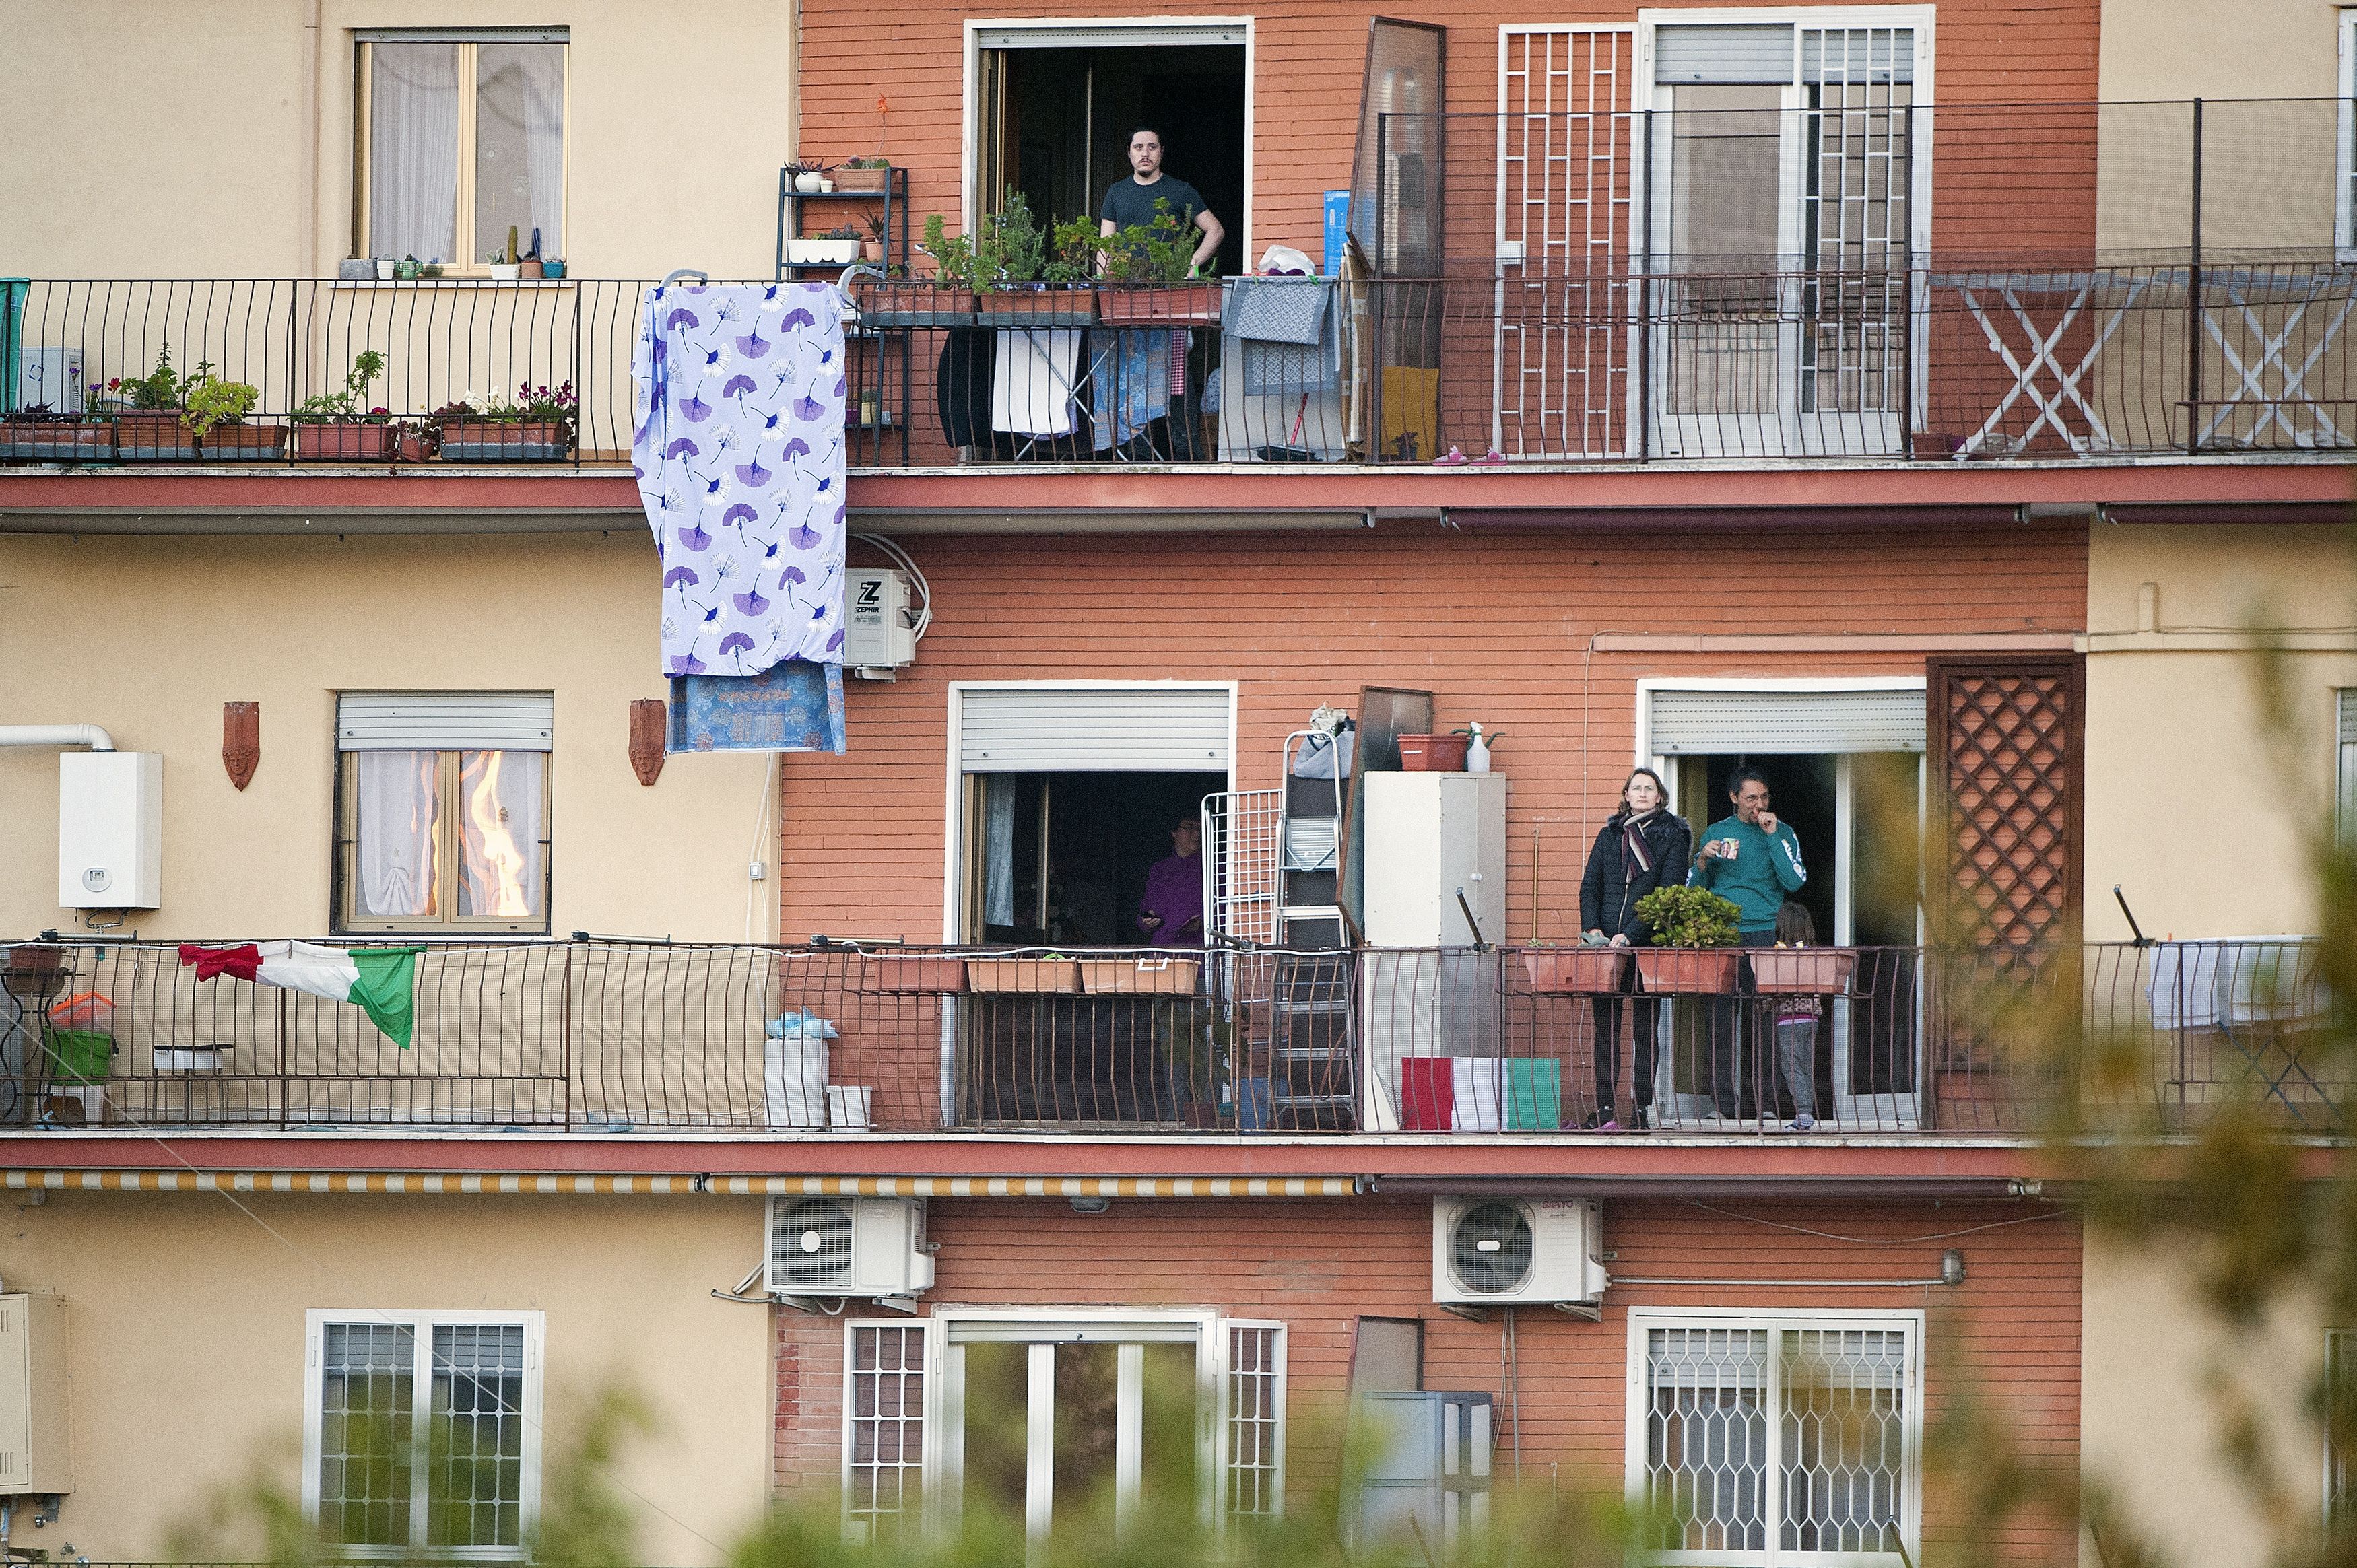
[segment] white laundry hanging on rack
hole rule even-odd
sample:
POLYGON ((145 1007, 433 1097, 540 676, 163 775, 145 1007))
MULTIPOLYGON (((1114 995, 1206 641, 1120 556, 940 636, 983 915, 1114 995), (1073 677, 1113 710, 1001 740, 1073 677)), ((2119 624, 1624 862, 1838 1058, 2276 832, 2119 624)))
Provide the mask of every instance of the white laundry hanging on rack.
POLYGON ((1075 388, 1082 337, 1079 328, 999 329, 994 357, 991 413, 993 429, 1004 435, 1058 438, 1074 434, 1079 424, 1075 388))

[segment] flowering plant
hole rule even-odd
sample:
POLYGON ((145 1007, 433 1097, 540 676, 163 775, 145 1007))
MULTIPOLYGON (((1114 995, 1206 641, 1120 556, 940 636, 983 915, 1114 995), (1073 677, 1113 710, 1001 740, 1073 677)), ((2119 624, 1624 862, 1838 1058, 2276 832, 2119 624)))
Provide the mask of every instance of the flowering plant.
POLYGON ((513 398, 497 392, 482 393, 468 389, 460 402, 435 410, 435 420, 468 419, 509 422, 570 424, 577 416, 577 396, 570 381, 554 387, 521 382, 513 398))

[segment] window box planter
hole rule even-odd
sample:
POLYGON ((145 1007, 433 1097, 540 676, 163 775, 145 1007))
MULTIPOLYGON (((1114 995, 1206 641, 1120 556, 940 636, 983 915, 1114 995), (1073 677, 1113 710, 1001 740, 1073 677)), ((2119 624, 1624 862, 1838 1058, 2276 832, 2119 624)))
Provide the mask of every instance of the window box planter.
POLYGON ((1582 947, 1523 950, 1523 954, 1531 989, 1534 993, 1605 994, 1620 992, 1632 951, 1631 948, 1582 947))
POLYGON ((904 327, 939 327, 972 325, 975 313, 975 294, 970 289, 927 281, 904 279, 884 280, 861 278, 854 282, 854 294, 862 324, 879 328, 904 327))
POLYGON ((860 260, 860 242, 856 240, 791 238, 786 242, 787 260, 791 264, 850 264, 860 260))
POLYGON ((983 291, 976 295, 976 319, 983 325, 1003 329, 1021 329, 1087 327, 1097 320, 1097 293, 1093 285, 1025 285, 983 291))
POLYGON ((1847 992, 1857 955, 1851 950, 1803 948, 1755 950, 1750 954, 1756 991, 1763 994, 1835 994, 1847 992))
POLYGON ((379 422, 337 421, 326 423, 309 423, 295 425, 296 454, 304 459, 339 461, 390 461, 395 450, 396 432, 393 424, 379 422))
POLYGON ((234 424, 216 426, 198 439, 203 457, 207 462, 247 462, 277 460, 285 457, 288 432, 285 426, 234 424))
POLYGON ((1197 280, 1176 284, 1099 285, 1097 294, 1098 317, 1105 325, 1138 327, 1217 326, 1222 321, 1222 286, 1218 280, 1197 280))
POLYGON ((514 462, 562 460, 570 454, 569 428, 563 423, 453 419, 443 424, 440 444, 441 457, 447 462, 514 462))
POLYGON ((854 983, 855 992, 875 994, 958 994, 966 990, 966 965, 963 960, 938 956, 869 953, 863 957, 854 983))
POLYGON ((834 169, 833 178, 835 190, 842 192, 880 192, 888 188, 893 170, 889 167, 855 167, 842 165, 834 169))
POLYGON ((966 960, 969 989, 977 993, 1077 993, 1082 991, 1081 964, 1076 961, 1039 958, 997 958, 966 960))
POLYGON ((1080 965, 1083 989, 1092 994, 1195 994, 1200 961, 1193 958, 1163 957, 1152 958, 1082 961, 1080 965))
POLYGON ((179 412, 124 413, 116 418, 116 455, 125 461, 166 461, 194 462, 198 456, 197 438, 179 412))
POLYGON ((0 421, 0 460, 80 464, 112 461, 116 454, 114 430, 111 422, 0 421))
POLYGON ((1635 961, 1647 990, 1657 993, 1695 994, 1731 994, 1736 991, 1743 960, 1749 950, 1755 957, 1760 950, 1658 947, 1635 950, 1635 961))

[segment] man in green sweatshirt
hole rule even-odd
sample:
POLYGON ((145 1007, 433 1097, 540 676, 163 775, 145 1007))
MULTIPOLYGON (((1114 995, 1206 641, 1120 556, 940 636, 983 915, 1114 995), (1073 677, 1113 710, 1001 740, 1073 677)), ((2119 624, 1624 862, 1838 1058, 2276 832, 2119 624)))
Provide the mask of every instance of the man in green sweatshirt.
MULTIPOLYGON (((1727 784, 1734 814, 1709 826, 1703 834, 1689 873, 1689 883, 1726 897, 1738 905, 1740 946, 1773 947, 1778 913, 1787 895, 1801 889, 1807 878, 1796 835, 1770 809, 1770 789, 1762 774, 1745 767, 1733 773, 1727 784)), ((1741 1114, 1742 1085, 1737 1060, 1738 1003, 1713 1003, 1706 1015, 1716 1104, 1721 1117, 1735 1118, 1741 1114)))

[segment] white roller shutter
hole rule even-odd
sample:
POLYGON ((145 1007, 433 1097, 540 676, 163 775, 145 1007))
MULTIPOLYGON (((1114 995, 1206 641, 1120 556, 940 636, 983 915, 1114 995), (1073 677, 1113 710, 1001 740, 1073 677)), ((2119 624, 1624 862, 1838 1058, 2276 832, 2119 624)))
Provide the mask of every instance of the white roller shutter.
POLYGON ((1101 26, 985 27, 975 29, 976 45, 982 50, 1043 48, 1087 48, 1165 46, 1177 47, 1224 46, 1242 47, 1247 42, 1247 28, 1240 23, 1230 25, 1208 24, 1150 24, 1136 26, 1101 26))
POLYGON ((553 749, 553 694, 548 693, 346 693, 338 700, 337 739, 338 750, 505 750, 546 752, 553 749))
POLYGON ((973 688, 958 693, 960 767, 968 772, 1119 771, 1224 771, 1228 768, 1231 696, 1227 687, 1103 687, 973 688))
POLYGON ((1655 29, 1653 44, 1653 81, 1663 85, 1698 83, 1725 84, 1789 84, 1794 80, 1795 34, 1792 24, 1770 24, 1669 25, 1655 29))
POLYGON ((1749 755, 1922 752, 1926 749, 1925 692, 1919 688, 1800 691, 1654 690, 1650 700, 1650 753, 1656 756, 1746 754, 1749 755))

